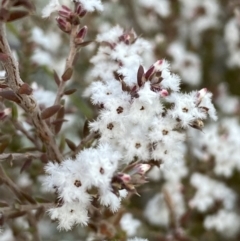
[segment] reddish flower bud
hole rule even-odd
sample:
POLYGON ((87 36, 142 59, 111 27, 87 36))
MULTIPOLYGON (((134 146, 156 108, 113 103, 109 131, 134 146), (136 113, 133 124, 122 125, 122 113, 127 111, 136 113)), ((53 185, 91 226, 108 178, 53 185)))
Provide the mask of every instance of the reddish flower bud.
POLYGON ((160 92, 161 97, 165 97, 169 95, 168 91, 166 89, 162 89, 160 92))
POLYGON ((150 79, 152 77, 156 70, 154 65, 152 65, 146 72, 144 76, 145 76, 146 80, 150 79))
POLYGON ((0 111, 0 120, 2 120, 11 113, 11 109, 9 108, 7 108, 2 111, 0 111))
POLYGON ((87 26, 85 26, 79 30, 76 36, 75 40, 75 44, 79 44, 82 43, 87 33, 87 26))
POLYGON ((204 97, 207 93, 207 88, 205 88, 201 89, 200 91, 198 91, 197 95, 197 99, 196 103, 197 107, 201 102, 204 97))
POLYGON ((59 17, 57 17, 56 20, 60 29, 64 32, 69 33, 70 33, 71 29, 71 23, 66 20, 66 19, 59 17))
POLYGON ((138 174, 143 175, 151 168, 151 165, 147 164, 137 164, 134 168, 137 172, 138 174))

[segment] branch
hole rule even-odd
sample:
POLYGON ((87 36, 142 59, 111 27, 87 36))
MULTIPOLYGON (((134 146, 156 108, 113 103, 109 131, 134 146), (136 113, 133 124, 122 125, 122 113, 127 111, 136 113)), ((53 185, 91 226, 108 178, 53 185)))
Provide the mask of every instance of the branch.
POLYGON ((31 116, 33 123, 37 130, 38 134, 42 141, 46 146, 49 157, 52 161, 56 160, 59 163, 62 159, 62 155, 59 149, 56 144, 53 134, 47 125, 45 121, 41 119, 41 112, 39 108, 37 103, 31 94, 27 95, 28 94, 19 94, 19 90, 24 83, 20 76, 19 70, 18 63, 15 59, 12 53, 9 45, 7 41, 6 34, 5 26, 3 22, 0 22, 0 53, 6 54, 7 58, 4 62, 4 66, 7 74, 7 81, 6 79, 8 85, 16 95, 18 104, 31 116))
POLYGON ((8 215, 13 213, 17 211, 21 211, 22 212, 27 211, 25 212, 41 208, 48 209, 56 206, 52 203, 39 203, 37 204, 27 204, 23 205, 17 204, 12 206, 6 207, 0 207, 0 213, 2 213, 5 215, 3 216, 8 216, 8 215))
POLYGON ((18 161, 24 161, 29 158, 37 158, 35 159, 41 158, 42 154, 43 153, 3 153, 5 154, 0 154, 0 163, 5 161, 7 160, 16 161, 20 162, 18 161))
MULTIPOLYGON (((70 35, 70 50, 68 56, 66 60, 65 68, 64 72, 68 69, 73 67, 74 60, 79 49, 79 48, 75 43, 75 41, 76 35, 79 29, 79 26, 77 25, 73 25, 70 35)), ((61 80, 58 88, 56 97, 54 105, 60 104, 60 102, 62 95, 63 95, 66 81, 61 80)))

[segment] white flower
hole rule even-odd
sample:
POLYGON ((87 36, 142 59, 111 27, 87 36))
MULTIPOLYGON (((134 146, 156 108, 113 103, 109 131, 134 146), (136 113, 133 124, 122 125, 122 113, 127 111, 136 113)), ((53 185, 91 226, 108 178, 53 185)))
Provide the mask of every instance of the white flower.
POLYGON ((236 195, 231 189, 227 187, 222 183, 218 181, 212 179, 204 175, 198 173, 194 173, 191 177, 190 183, 197 189, 197 191, 194 197, 190 200, 189 204, 191 208, 195 208, 200 211, 204 212, 209 208, 213 206, 215 201, 222 201, 223 203, 224 208, 228 209, 232 209, 234 207, 236 199, 236 195))
POLYGON ((90 12, 92 12, 96 10, 99 11, 103 11, 103 6, 101 2, 101 0, 78 0, 79 3, 81 3, 84 9, 90 12))
POLYGON ((52 13, 57 11, 60 10, 61 6, 58 0, 50 0, 50 1, 47 6, 46 5, 42 11, 42 17, 45 18, 49 17, 52 13))
POLYGON ((217 213, 213 215, 209 215, 205 218, 204 223, 204 227, 207 229, 214 229, 218 232, 222 234, 224 236, 230 238, 234 236, 239 232, 240 228, 240 216, 235 213, 235 212, 227 210, 222 209, 217 213))
POLYGON ((141 223, 138 219, 134 219, 132 214, 131 213, 127 213, 123 215, 120 221, 121 228, 126 232, 129 237, 130 237, 136 234, 137 233, 137 229, 140 227, 141 223))

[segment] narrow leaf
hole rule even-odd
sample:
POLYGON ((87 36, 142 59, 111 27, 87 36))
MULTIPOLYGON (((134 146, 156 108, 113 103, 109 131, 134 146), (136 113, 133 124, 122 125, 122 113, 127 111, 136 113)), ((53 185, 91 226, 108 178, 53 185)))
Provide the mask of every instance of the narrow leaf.
POLYGON ((58 87, 60 84, 60 79, 58 75, 54 69, 54 79, 58 87))
POLYGON ((73 151, 77 150, 76 149, 76 145, 70 140, 66 138, 65 139, 65 140, 69 148, 73 151))
POLYGON ((0 92, 0 96, 8 100, 13 101, 17 103, 20 103, 20 101, 16 94, 12 91, 10 90, 5 90, 0 92))
POLYGON ((79 43, 78 46, 83 47, 87 46, 93 42, 94 41, 84 41, 86 42, 79 43))
POLYGON ((64 81, 68 81, 71 77, 73 73, 73 68, 69 67, 69 68, 65 70, 64 74, 62 76, 62 80, 64 81))
POLYGON ((88 134, 89 136, 90 130, 89 132, 89 127, 88 120, 85 120, 85 122, 83 128, 83 138, 87 136, 88 134))
POLYGON ((46 153, 43 153, 40 158, 40 161, 41 159, 42 163, 46 163, 44 164, 48 163, 48 158, 46 153))
POLYGON ((52 122, 50 123, 54 125, 61 124, 63 124, 61 123, 68 121, 65 119, 57 119, 52 122))
MULTIPOLYGON (((63 106, 62 106, 58 112, 57 115, 56 119, 63 119, 64 118, 65 110, 63 106)), ((56 124, 55 125, 55 134, 59 133, 60 129, 61 131, 62 123, 64 122, 60 122, 56 124)))
POLYGON ((27 16, 28 14, 29 16, 29 12, 24 10, 13 10, 15 11, 11 11, 7 19, 7 22, 9 22, 17 20, 27 16))
POLYGON ((29 203, 33 204, 37 204, 36 200, 28 194, 22 191, 21 194, 29 203))
POLYGON ((32 159, 28 158, 24 163, 21 168, 20 170, 20 174, 21 173, 28 168, 29 168, 32 162, 32 159))
POLYGON ((142 82, 142 78, 144 73, 144 69, 142 65, 140 65, 138 69, 137 76, 137 78, 138 86, 141 87, 143 83, 142 82))
POLYGON ((35 197, 35 200, 39 203, 50 203, 53 202, 49 200, 41 197, 35 197))
POLYGON ((31 11, 34 11, 35 9, 35 8, 34 4, 27 0, 17 0, 19 1, 14 1, 16 2, 12 5, 15 6, 22 6, 31 11))
POLYGON ((9 15, 9 11, 8 10, 4 8, 0 8, 0 20, 5 21, 8 19, 9 15))
POLYGON ((62 94, 66 95, 70 95, 77 91, 77 89, 71 89, 64 91, 64 93, 62 94))
POLYGON ((61 106, 62 105, 54 105, 52 106, 47 108, 42 111, 41 116, 42 119, 46 119, 49 118, 55 114, 60 110, 61 106))
POLYGON ((13 212, 8 215, 7 217, 8 219, 12 219, 17 218, 23 216, 28 212, 25 211, 16 211, 18 212, 13 212))

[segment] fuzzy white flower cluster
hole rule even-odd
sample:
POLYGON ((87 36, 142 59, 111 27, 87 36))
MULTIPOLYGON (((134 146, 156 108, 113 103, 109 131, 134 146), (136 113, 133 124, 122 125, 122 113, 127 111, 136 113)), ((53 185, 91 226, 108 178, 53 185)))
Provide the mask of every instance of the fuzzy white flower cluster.
POLYGON ((234 236, 239 232, 240 228, 240 216, 235 213, 234 211, 221 210, 216 213, 217 214, 207 216, 204 221, 204 227, 207 229, 214 229, 221 234, 226 237, 230 237, 234 236))
POLYGON ((59 206, 48 211, 52 219, 58 220, 59 224, 58 228, 67 230, 71 229, 73 225, 78 224, 86 225, 88 221, 88 210, 90 209, 93 196, 90 192, 92 188, 98 189, 98 196, 97 198, 101 205, 108 207, 114 212, 119 209, 121 197, 118 197, 113 193, 110 185, 113 174, 117 169, 118 162, 121 158, 121 154, 114 150, 107 144, 105 145, 100 145, 96 148, 91 148, 84 150, 77 155, 76 160, 68 159, 59 164, 48 163, 45 169, 48 176, 45 178, 44 185, 48 190, 53 190, 58 194, 59 206))
POLYGON ((200 37, 201 33, 208 29, 217 28, 219 25, 220 8, 217 0, 201 0, 203 1, 195 0, 180 0, 181 6, 181 11, 182 19, 186 20, 186 25, 182 24, 181 27, 181 32, 190 35, 192 41, 195 45, 199 45, 201 41, 200 42, 200 37))
POLYGON ((206 126, 203 133, 199 133, 196 140, 196 133, 191 132, 191 134, 189 134, 194 141, 192 141, 193 149, 195 156, 201 161, 211 161, 214 157, 214 173, 217 175, 222 175, 226 177, 230 177, 235 169, 240 170, 240 148, 239 150, 240 142, 240 131, 239 122, 237 118, 231 117, 221 119, 221 121, 214 125, 210 124, 206 126))
POLYGON ((202 174, 198 173, 194 173, 191 177, 190 183, 191 181, 191 183, 197 190, 194 197, 191 199, 189 203, 190 207, 194 208, 202 212, 206 211, 211 207, 218 201, 222 202, 224 209, 230 210, 234 208, 235 203, 236 199, 236 194, 224 184, 218 181, 212 179, 202 174))
POLYGON ((134 39, 132 33, 125 33, 118 27, 113 29, 110 33, 99 36, 98 39, 104 41, 104 47, 100 47, 98 54, 92 61, 95 65, 95 67, 92 74, 101 80, 91 84, 87 92, 91 97, 92 103, 101 107, 99 118, 90 124, 91 131, 98 132, 101 136, 99 140, 100 143, 109 143, 121 153, 122 153, 124 162, 128 163, 137 158, 144 161, 153 160, 159 161, 169 164, 181 158, 183 150, 181 144, 185 137, 185 135, 177 130, 198 124, 198 120, 205 120, 209 114, 211 118, 216 119, 215 110, 211 102, 211 94, 204 89, 198 92, 196 91, 186 94, 179 92, 180 87, 180 78, 170 72, 168 62, 164 60, 159 60, 147 70, 142 69, 142 75, 137 78, 139 65, 142 60, 137 49, 144 43, 140 38, 134 39))
POLYGON ((235 211, 236 200, 237 198, 236 193, 229 188, 224 184, 218 181, 212 179, 202 174, 198 173, 194 173, 191 177, 190 183, 197 189, 194 197, 190 200, 189 204, 191 208, 195 208, 201 212, 206 212, 210 208, 214 207, 217 202, 221 207, 215 214, 207 215, 204 220, 204 227, 207 229, 214 229, 218 232, 227 237, 231 237, 237 234, 239 230, 240 226, 240 217, 235 211))
POLYGON ((171 216, 171 212, 173 212, 176 219, 178 220, 185 212, 185 205, 183 196, 181 192, 182 186, 180 183, 166 183, 163 187, 162 191, 160 194, 156 194, 154 197, 149 200, 144 211, 144 214, 147 220, 152 224, 158 226, 162 226, 166 227, 170 224, 171 216))
POLYGON ((224 33, 224 37, 229 55, 227 62, 228 66, 231 67, 239 67, 240 65, 240 50, 239 45, 240 41, 239 32, 239 26, 238 19, 236 18, 231 18, 225 26, 224 33))
POLYGON ((146 52, 151 51, 151 46, 149 42, 141 38, 138 38, 133 30, 132 31, 124 32, 120 26, 116 26, 108 31, 97 36, 97 42, 102 43, 98 50, 98 52, 91 60, 91 62, 94 66, 91 72, 92 77, 106 81, 109 79, 114 79, 116 74, 120 76, 125 76, 124 80, 128 86, 134 86, 136 77, 136 73, 138 69, 139 65, 143 63, 142 55, 146 52), (135 44, 130 44, 133 40, 135 44))
POLYGON ((121 228, 125 231, 128 237, 132 237, 132 236, 136 235, 138 227, 139 228, 141 224, 141 222, 137 219, 135 219, 131 213, 125 213, 122 217, 120 221, 121 228))
POLYGON ((167 0, 157 0, 159 1, 151 0, 139 0, 139 4, 143 7, 150 9, 156 12, 159 16, 164 17, 168 17, 171 13, 170 2, 167 0))
MULTIPOLYGON (((73 2, 79 2, 85 11, 92 12, 96 10, 98 11, 102 11, 103 10, 103 6, 101 0, 76 0, 73 2)), ((49 17, 52 13, 60 10, 61 9, 61 5, 59 1, 60 0, 50 0, 48 4, 49 5, 46 5, 42 11, 42 17, 45 18, 49 17)), ((70 2, 69 0, 68 2, 70 2)))
MULTIPOLYGON (((191 127, 199 129, 203 127, 203 120, 209 116, 215 120, 216 116, 215 110, 211 102, 211 94, 204 89, 186 94, 180 92, 180 78, 170 72, 168 62, 164 60, 159 60, 147 69, 140 65, 143 61, 141 55, 144 49, 149 47, 146 41, 136 37, 134 31, 124 32, 120 27, 116 27, 106 34, 98 35, 98 41, 102 41, 102 45, 99 49, 98 53, 92 60, 95 66, 92 75, 100 79, 91 84, 86 94, 90 96, 92 102, 101 109, 98 118, 90 124, 90 131, 98 133, 99 137, 97 149, 91 148, 80 152, 75 160, 68 159, 59 164, 47 164, 46 171, 49 176, 45 179, 45 186, 50 189, 54 189, 58 196, 59 202, 58 207, 49 210, 51 218, 59 220, 59 228, 69 229, 75 224, 86 224, 88 220, 88 212, 91 206, 91 201, 95 198, 101 205, 109 207, 113 211, 117 211, 120 205, 121 195, 117 196, 119 190, 113 190, 112 183, 113 177, 123 165, 136 161, 143 163, 155 161, 170 167, 183 156, 184 150, 182 143, 185 139, 184 129, 191 127), (97 189, 97 195, 89 194, 92 188, 97 189)), ((130 175, 124 174, 119 177, 127 182, 131 179, 130 175)), ((181 198, 176 192, 174 198, 178 204, 181 198)), ((122 185, 121 192, 128 190, 127 186, 122 185)), ((178 216, 183 212, 179 211, 178 216)))
POLYGON ((171 63, 172 68, 174 71, 178 71, 178 72, 182 78, 183 82, 192 85, 198 85, 201 81, 201 63, 198 55, 193 52, 186 50, 183 43, 179 41, 178 41, 171 43, 168 48, 168 54, 170 54, 173 59, 171 63))
POLYGON ((129 239, 126 241, 149 241, 146 239, 144 239, 136 237, 134 238, 129 239))

